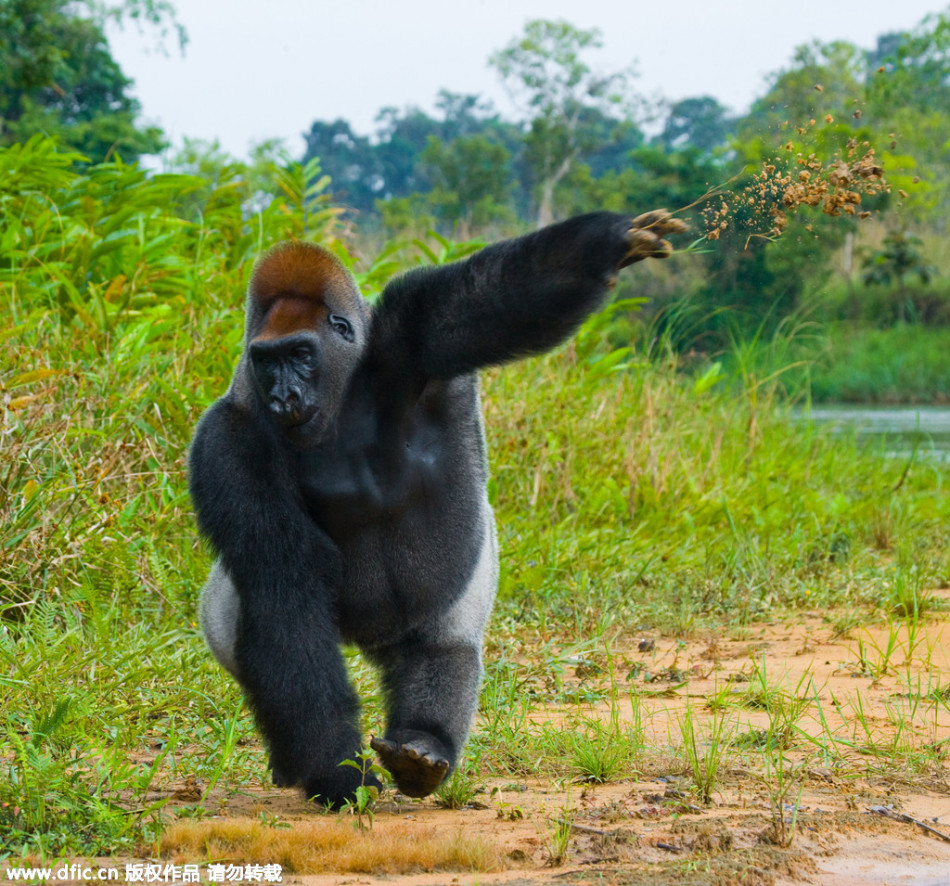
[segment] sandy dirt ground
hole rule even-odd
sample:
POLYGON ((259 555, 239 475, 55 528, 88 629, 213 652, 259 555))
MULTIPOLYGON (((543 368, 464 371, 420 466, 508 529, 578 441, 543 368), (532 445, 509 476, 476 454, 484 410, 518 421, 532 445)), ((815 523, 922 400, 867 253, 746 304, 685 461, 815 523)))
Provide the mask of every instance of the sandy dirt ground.
MULTIPOLYGON (((716 636, 699 635, 686 641, 634 634, 617 639, 613 658, 628 669, 638 699, 646 749, 634 778, 601 785, 580 783, 578 778, 488 777, 483 763, 479 791, 464 809, 445 809, 433 797, 418 802, 386 790, 376 807, 371 830, 358 831, 354 817, 341 816, 338 824, 365 840, 413 840, 416 833, 450 841, 461 835, 488 850, 491 861, 478 871, 409 869, 386 873, 364 869, 285 872, 284 882, 323 886, 566 883, 668 884, 902 884, 950 886, 950 617, 945 609, 916 625, 901 621, 840 632, 842 623, 813 613, 716 636), (794 717, 795 739, 785 756, 792 784, 783 801, 763 769, 766 752, 756 745, 776 715, 754 697, 762 685, 780 693, 786 707, 804 698, 794 717), (704 748, 717 717, 730 723, 731 743, 708 804, 699 797, 681 748, 681 724, 688 708, 704 748), (571 827, 562 860, 553 863, 552 837, 561 822, 571 827)), ((292 791, 262 789, 228 795, 215 790, 204 803, 224 820, 278 820, 292 830, 319 815, 292 791)), ((533 714, 535 722, 570 723, 579 706, 552 705, 533 714)), ((597 668, 585 660, 566 675, 579 688, 596 681, 597 668)), ((607 718, 609 707, 605 702, 584 707, 584 717, 607 718)), ((165 857, 185 861, 196 853, 170 848, 165 857)), ((628 698, 620 706, 621 718, 633 718, 633 705, 628 698)), ((945 590, 933 599, 950 600, 945 590)))

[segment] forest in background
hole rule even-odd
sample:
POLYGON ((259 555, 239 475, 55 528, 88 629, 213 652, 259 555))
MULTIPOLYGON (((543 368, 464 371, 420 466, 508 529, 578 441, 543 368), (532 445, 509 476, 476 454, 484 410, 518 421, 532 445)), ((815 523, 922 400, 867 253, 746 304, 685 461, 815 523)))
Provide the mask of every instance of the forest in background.
MULTIPOLYGON (((599 208, 635 212, 662 206, 688 215, 697 241, 690 252, 617 297, 644 296, 648 305, 640 317, 620 317, 613 338, 622 345, 655 339, 658 325, 680 351, 714 352, 734 338, 770 334, 783 323, 819 322, 824 334, 819 348, 805 347, 818 362, 815 393, 824 399, 946 401, 950 387, 930 372, 938 343, 929 333, 950 323, 950 250, 946 247, 950 198, 950 11, 929 16, 910 32, 882 34, 871 49, 839 41, 804 45, 764 82, 761 96, 745 114, 734 115, 708 94, 666 103, 639 95, 631 71, 598 71, 590 61, 601 34, 560 21, 534 20, 487 60, 521 109, 520 119, 505 119, 483 97, 439 91, 433 115, 413 106, 380 108, 374 133, 358 134, 345 119, 313 121, 304 133, 307 148, 300 157, 278 142, 258 144, 246 162, 229 156, 216 144, 192 140, 171 152, 157 128, 140 125, 132 85, 110 56, 103 28, 109 16, 144 21, 169 42, 186 40, 171 4, 157 0, 128 0, 114 7, 57 0, 1 0, 0 16, 0 144, 12 145, 40 132, 53 135, 62 147, 82 154, 76 169, 119 156, 126 162, 163 151, 165 170, 241 189, 248 218, 279 194, 279 171, 298 161, 319 172, 320 194, 343 212, 358 261, 436 233, 447 239, 479 243, 519 233, 552 220, 599 208), (889 188, 832 215, 822 206, 794 205, 777 233, 765 208, 735 200, 769 167, 794 178, 800 157, 829 167, 852 142, 873 149, 889 188), (926 387, 914 382, 920 366, 888 381, 873 377, 884 329, 894 338, 894 351, 912 350, 928 368, 926 387), (833 381, 856 362, 868 365, 873 376, 841 385, 833 381), (714 211, 724 200, 727 225, 710 235, 714 211)), ((781 211, 782 194, 769 198, 781 211)))

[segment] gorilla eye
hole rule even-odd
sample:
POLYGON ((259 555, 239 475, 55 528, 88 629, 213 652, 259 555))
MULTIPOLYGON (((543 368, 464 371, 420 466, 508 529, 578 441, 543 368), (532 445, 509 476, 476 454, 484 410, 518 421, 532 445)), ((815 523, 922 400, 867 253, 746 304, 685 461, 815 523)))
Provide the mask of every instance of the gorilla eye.
POLYGON ((351 342, 354 341, 355 336, 353 328, 350 322, 344 317, 340 315, 332 314, 328 317, 328 321, 333 329, 347 341, 351 342))

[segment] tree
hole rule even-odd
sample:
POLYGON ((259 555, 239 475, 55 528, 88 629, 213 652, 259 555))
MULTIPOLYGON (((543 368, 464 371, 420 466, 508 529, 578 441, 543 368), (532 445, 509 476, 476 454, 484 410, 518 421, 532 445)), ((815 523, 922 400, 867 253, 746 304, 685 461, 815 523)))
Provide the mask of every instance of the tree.
MULTIPOLYGON (((578 157, 578 162, 582 161, 588 165, 595 176, 600 176, 609 171, 619 172, 629 167, 632 153, 642 147, 646 140, 642 130, 631 119, 619 119, 606 113, 601 108, 591 107, 583 111, 579 119, 579 125, 583 131, 586 142, 584 153, 578 157)), ((554 199, 557 203, 557 192, 554 199)))
MULTIPOLYGON (((434 104, 441 115, 433 117, 413 105, 402 109, 387 106, 378 112, 376 132, 370 136, 356 135, 347 121, 340 119, 333 122, 315 121, 305 135, 307 145, 303 161, 319 158, 322 169, 331 177, 335 198, 359 212, 372 213, 385 203, 389 215, 403 217, 405 208, 420 202, 404 200, 442 186, 440 199, 449 200, 449 195, 444 192, 445 180, 436 169, 440 164, 477 163, 470 146, 462 142, 449 153, 467 151, 469 159, 430 156, 423 158, 432 139, 447 146, 459 139, 478 136, 485 139, 492 162, 507 171, 510 156, 521 146, 521 133, 515 125, 501 121, 491 104, 476 95, 459 94, 441 90, 434 104)), ((471 187, 484 190, 484 186, 479 184, 471 187)))
MULTIPOLYGON (((729 306, 729 315, 710 314, 714 324, 744 316, 753 328, 762 323, 775 324, 798 307, 805 292, 820 288, 829 277, 831 257, 857 225, 856 218, 825 215, 821 205, 796 205, 782 215, 785 226, 779 238, 769 233, 767 220, 772 209, 785 210, 780 191, 755 190, 752 175, 769 166, 797 179, 813 174, 800 166, 810 158, 829 167, 865 142, 878 146, 864 102, 867 67, 865 52, 848 42, 813 43, 797 47, 790 65, 770 77, 768 92, 754 103, 749 114, 738 123, 737 134, 731 143, 736 159, 746 167, 733 186, 737 192, 756 196, 754 200, 734 202, 727 227, 704 255, 708 278, 702 294, 704 307, 711 311, 729 306)), ((862 194, 862 210, 879 199, 862 194)))
POLYGON ((563 180, 563 192, 558 194, 560 204, 572 215, 599 209, 606 209, 618 212, 628 211, 632 206, 663 206, 675 211, 695 203, 722 174, 712 159, 693 148, 676 151, 669 151, 655 144, 638 148, 630 152, 622 168, 609 169, 598 176, 586 163, 579 163, 568 177, 563 180))
POLYGON ((904 34, 886 34, 879 38, 877 48, 868 55, 868 62, 873 71, 869 78, 871 101, 886 109, 910 105, 921 111, 945 113, 950 97, 950 12, 928 15, 913 32, 904 34), (873 76, 878 73, 884 76, 873 76))
POLYGON ((729 135, 735 130, 735 119, 729 116, 725 107, 711 96, 700 96, 687 98, 674 103, 670 106, 659 141, 669 150, 693 147, 709 155, 714 149, 725 144, 729 135))
POLYGON ((829 113, 839 120, 850 120, 856 112, 859 120, 867 70, 864 52, 851 43, 840 41, 824 44, 816 41, 796 48, 791 67, 773 74, 767 95, 754 102, 751 111, 739 125, 739 134, 742 139, 760 138, 764 132, 776 144, 787 140, 789 132, 794 133, 798 127, 808 126, 811 120, 821 120, 829 113))
MULTIPOLYGON (((132 84, 112 57, 103 30, 105 19, 127 16, 159 24, 174 20, 170 5, 152 0, 130 0, 121 6, 105 7, 93 2, 78 3, 67 0, 0 0, 0 145, 22 141, 38 131, 57 136, 63 147, 81 152, 95 163, 118 150, 127 161, 162 148, 162 132, 156 127, 141 127, 135 122, 141 106, 128 92, 132 84)), ((179 27, 179 38, 183 45, 184 35, 179 27)))
POLYGON ((333 122, 314 121, 309 132, 305 133, 306 146, 303 163, 318 157, 322 170, 331 177, 334 198, 344 205, 363 213, 371 212, 385 185, 381 163, 369 138, 355 134, 347 121, 341 118, 333 122))
POLYGON ((604 75, 596 74, 581 57, 583 52, 601 47, 600 31, 579 29, 564 21, 533 20, 527 23, 524 34, 490 57, 489 63, 496 68, 515 100, 524 106, 531 118, 525 140, 525 157, 538 190, 538 227, 553 221, 555 188, 577 161, 597 144, 596 137, 585 123, 585 115, 597 110, 605 114, 622 100, 629 76, 625 71, 604 75))
POLYGON ((935 222, 945 222, 950 208, 950 168, 947 163, 947 147, 950 142, 950 122, 946 110, 950 103, 950 12, 928 16, 911 33, 883 35, 876 50, 870 54, 867 90, 869 116, 879 122, 878 131, 896 134, 894 146, 902 153, 902 180, 893 174, 894 163, 888 164, 892 187, 910 193, 912 206, 923 215, 929 215, 935 222))
POLYGON ((892 231, 885 236, 883 246, 870 255, 865 262, 865 270, 862 277, 865 284, 884 286, 896 283, 899 291, 903 292, 906 285, 906 278, 911 275, 916 275, 922 284, 929 283, 936 271, 933 265, 926 261, 921 239, 913 233, 905 231, 892 231))
POLYGON ((440 124, 440 135, 442 139, 448 141, 459 137, 481 133, 488 129, 493 128, 500 123, 491 101, 483 99, 476 94, 462 94, 443 89, 438 92, 435 107, 441 112, 443 120, 440 124))
POLYGON ((429 136, 439 136, 440 123, 417 107, 410 106, 402 111, 394 107, 383 107, 376 117, 378 142, 376 152, 381 168, 384 184, 382 197, 400 196, 427 190, 426 183, 419 167, 419 159, 428 142, 429 136))
POLYGON ((451 225, 461 225, 460 238, 467 238, 470 224, 483 225, 499 217, 511 214, 505 205, 509 196, 510 154, 504 146, 482 134, 462 135, 447 143, 432 136, 421 156, 423 168, 434 185, 428 197, 442 219, 451 225))

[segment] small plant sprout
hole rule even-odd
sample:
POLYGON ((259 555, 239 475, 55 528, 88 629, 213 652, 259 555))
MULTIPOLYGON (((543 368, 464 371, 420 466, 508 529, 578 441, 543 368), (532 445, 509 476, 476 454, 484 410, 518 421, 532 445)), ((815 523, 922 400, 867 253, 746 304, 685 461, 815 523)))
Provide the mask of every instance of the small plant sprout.
POLYGON ((764 767, 760 780, 769 798, 771 822, 765 836, 766 841, 787 849, 794 839, 802 793, 804 788, 804 767, 800 764, 796 766, 790 765, 780 749, 769 749, 764 756, 764 767), (794 801, 788 802, 793 795, 794 801))
MULTIPOLYGON (((631 769, 634 757, 642 748, 642 724, 621 725, 618 701, 615 697, 611 705, 610 715, 607 721, 594 717, 585 717, 581 723, 569 733, 569 751, 574 769, 581 781, 593 784, 601 784, 617 780, 631 769)), ((639 716, 639 704, 635 703, 635 716, 639 716)))
POLYGON ((537 826, 540 837, 548 857, 548 864, 553 867, 562 866, 569 854, 571 837, 576 814, 568 799, 564 804, 555 818, 549 820, 547 829, 537 826))
POLYGON ((478 768, 477 759, 460 762, 449 778, 444 781, 435 792, 436 803, 447 809, 461 809, 470 805, 474 799, 480 788, 477 780, 478 768))
POLYGON ((917 564, 908 564, 902 561, 897 566, 889 586, 886 602, 890 607, 891 613, 896 617, 915 621, 930 609, 932 595, 926 588, 924 571, 917 564))
POLYGON ((349 812, 357 817, 356 826, 361 830, 372 829, 374 816, 373 807, 379 795, 379 788, 374 784, 367 784, 367 777, 373 777, 381 782, 389 779, 389 773, 384 767, 374 762, 375 754, 371 749, 365 748, 358 753, 356 760, 349 759, 341 762, 340 766, 348 766, 360 770, 362 777, 362 784, 355 789, 354 797, 343 805, 342 811, 349 812))

